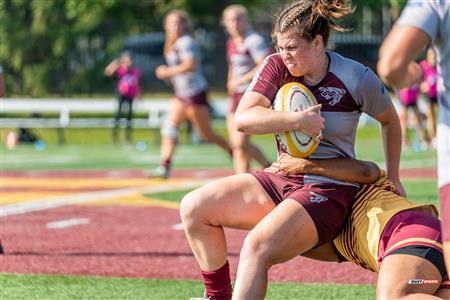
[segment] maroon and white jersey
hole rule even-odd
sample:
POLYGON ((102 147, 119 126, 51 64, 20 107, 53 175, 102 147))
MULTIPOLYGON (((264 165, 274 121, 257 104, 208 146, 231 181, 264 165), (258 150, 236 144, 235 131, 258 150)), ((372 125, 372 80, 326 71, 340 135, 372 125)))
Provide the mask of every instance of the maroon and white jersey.
MULTIPOLYGON (((229 39, 227 43, 227 57, 228 63, 231 67, 231 80, 241 77, 256 67, 255 61, 260 61, 268 55, 271 51, 269 46, 264 37, 257 33, 252 31, 246 33, 242 42, 238 43, 232 39, 229 39)), ((244 93, 250 82, 250 80, 241 84, 235 88, 234 93, 244 93)))
MULTIPOLYGON (((344 57, 332 51, 326 51, 330 59, 328 73, 317 85, 312 86, 306 83, 303 76, 297 77, 292 76, 284 64, 280 55, 276 54, 268 56, 256 74, 247 90, 259 93, 265 96, 273 103, 277 91, 285 84, 291 82, 298 82, 309 88, 316 98, 319 104, 322 104, 321 114, 325 121, 325 128, 322 133, 324 137, 310 158, 321 159, 344 157, 356 158, 354 148, 356 131, 360 115, 363 111, 374 118, 392 104, 391 99, 380 79, 372 70, 353 60, 344 57)), ((281 147, 277 148, 282 151, 281 147)))
POLYGON ((192 36, 185 34, 176 40, 170 51, 166 57, 166 59, 168 66, 173 67, 180 65, 184 60, 192 58, 195 60, 195 70, 173 76, 171 80, 176 96, 183 97, 191 97, 200 93, 206 90, 208 85, 206 80, 202 72, 200 48, 199 44, 192 36))

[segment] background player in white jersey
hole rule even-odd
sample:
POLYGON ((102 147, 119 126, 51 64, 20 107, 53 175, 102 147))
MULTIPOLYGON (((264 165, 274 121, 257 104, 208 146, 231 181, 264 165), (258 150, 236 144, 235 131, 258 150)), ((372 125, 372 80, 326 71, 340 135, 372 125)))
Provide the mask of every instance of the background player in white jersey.
POLYGON ((264 167, 268 167, 270 163, 259 149, 254 144, 250 143, 250 136, 241 132, 237 131, 234 122, 234 117, 238 104, 256 71, 259 65, 263 62, 265 57, 271 52, 270 48, 264 37, 249 28, 247 11, 245 7, 241 5, 230 5, 223 11, 223 24, 229 36, 227 44, 227 56, 228 66, 227 87, 230 99, 230 105, 227 117, 227 128, 233 150, 233 157, 234 169, 236 173, 250 172, 250 164, 252 157, 256 160, 264 167))
MULTIPOLYGON (((360 116, 364 111, 381 122, 389 178, 404 192, 399 179, 400 137, 400 123, 393 104, 380 79, 369 69, 326 48, 331 29, 343 30, 333 21, 354 12, 350 2, 345 0, 297 1, 283 10, 278 16, 273 33, 279 52, 266 58, 243 97, 236 112, 236 124, 238 129, 249 134, 264 134, 296 130, 301 130, 316 139, 322 130, 323 138, 312 156, 319 159, 330 159, 342 157, 355 158, 354 146, 356 130, 360 116), (320 104, 299 112, 279 112, 271 109, 276 93, 283 85, 290 82, 298 82, 306 86, 320 104)), ((266 294, 268 269, 274 264, 284 262, 310 249, 333 239, 339 234, 353 201, 357 186, 353 183, 310 174, 287 176, 266 172, 254 172, 250 174, 239 174, 210 183, 186 195, 181 204, 180 211, 188 240, 202 271, 207 295, 215 299, 229 299, 231 295, 231 284, 227 259, 227 248, 223 227, 252 229, 245 241, 241 252, 234 296, 239 299, 261 299, 266 294)), ((285 152, 279 147, 279 155, 285 152)))
POLYGON ((384 41, 380 50, 380 59, 378 65, 378 71, 382 79, 389 85, 396 88, 407 86, 416 81, 421 74, 420 66, 414 61, 417 57, 428 45, 432 44, 436 54, 437 67, 439 76, 438 81, 438 95, 439 113, 437 131, 438 175, 438 181, 440 197, 440 204, 444 252, 447 270, 450 270, 450 1, 435 0, 419 1, 415 0, 408 3, 399 19, 384 41))
POLYGON ((200 52, 200 48, 198 44, 191 34, 191 28, 189 16, 183 10, 173 10, 167 14, 164 20, 164 28, 166 35, 166 39, 164 47, 164 54, 167 64, 157 67, 155 71, 157 77, 162 80, 170 80, 174 88, 175 96, 171 103, 169 113, 167 118, 161 129, 162 140, 161 145, 161 165, 157 168, 149 172, 149 176, 155 176, 167 178, 170 170, 172 157, 174 154, 178 139, 179 129, 183 122, 188 119, 199 134, 202 139, 208 142, 214 143, 231 155, 231 149, 226 140, 214 132, 212 128, 207 95, 208 84, 202 72, 200 52))

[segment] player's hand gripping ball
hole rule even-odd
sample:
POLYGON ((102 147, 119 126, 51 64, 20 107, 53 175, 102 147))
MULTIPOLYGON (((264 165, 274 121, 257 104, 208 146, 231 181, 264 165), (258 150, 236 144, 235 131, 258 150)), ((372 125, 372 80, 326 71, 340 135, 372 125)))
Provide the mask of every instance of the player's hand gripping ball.
MULTIPOLYGON (((282 112, 298 111, 302 111, 310 107, 318 104, 316 99, 309 89, 300 83, 291 82, 282 86, 277 93, 273 105, 274 110, 282 112)), ((309 156, 314 152, 318 145, 320 139, 315 139, 301 131, 286 131, 288 132, 278 133, 275 134, 278 141, 284 150, 293 157, 304 158, 309 156)))

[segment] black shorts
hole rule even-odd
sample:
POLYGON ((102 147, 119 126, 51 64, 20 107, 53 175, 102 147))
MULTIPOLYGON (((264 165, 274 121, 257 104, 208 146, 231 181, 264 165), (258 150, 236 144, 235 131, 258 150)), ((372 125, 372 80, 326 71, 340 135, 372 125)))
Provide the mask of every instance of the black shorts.
POLYGON ((403 247, 392 251, 385 256, 397 254, 404 254, 416 256, 423 258, 431 262, 439 271, 441 275, 443 280, 447 278, 448 276, 444 260, 443 253, 431 247, 423 246, 409 246, 403 247))

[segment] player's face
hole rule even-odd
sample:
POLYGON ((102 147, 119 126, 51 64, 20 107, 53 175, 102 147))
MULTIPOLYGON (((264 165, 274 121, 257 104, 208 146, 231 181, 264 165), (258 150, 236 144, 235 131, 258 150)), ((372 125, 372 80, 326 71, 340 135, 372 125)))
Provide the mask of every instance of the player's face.
POLYGON ((232 10, 224 14, 224 18, 223 22, 226 30, 232 37, 237 36, 242 36, 245 32, 247 25, 246 16, 238 11, 232 10))
POLYGON ((298 36, 298 34, 291 32, 277 34, 277 44, 278 52, 280 53, 284 63, 288 69, 290 73, 294 76, 302 76, 308 74, 313 71, 314 65, 314 61, 317 56, 313 42, 310 42, 298 36))
POLYGON ((165 21, 165 30, 167 34, 174 36, 180 36, 184 33, 185 29, 185 28, 184 24, 182 20, 178 15, 174 14, 167 16, 167 18, 165 21))
POLYGON ((130 57, 128 56, 123 56, 121 59, 121 63, 124 65, 128 66, 128 67, 132 65, 132 61, 130 57))

